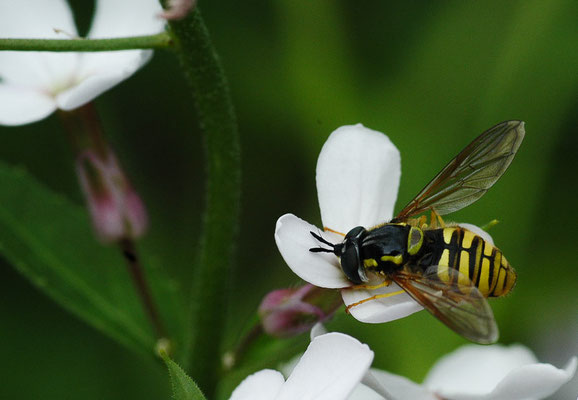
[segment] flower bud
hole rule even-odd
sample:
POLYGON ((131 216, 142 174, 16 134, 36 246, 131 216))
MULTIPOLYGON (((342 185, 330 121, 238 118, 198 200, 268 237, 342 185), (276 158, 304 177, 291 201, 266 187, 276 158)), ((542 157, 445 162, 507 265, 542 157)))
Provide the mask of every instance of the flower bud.
POLYGON ((179 20, 185 18, 189 13, 196 5, 197 0, 168 0, 168 8, 162 12, 159 16, 166 20, 179 20))
POLYGON ((99 238, 104 242, 114 242, 123 239, 135 239, 143 235, 147 228, 148 220, 144 204, 130 183, 119 164, 117 159, 111 149, 107 148, 103 155, 97 153, 90 149, 85 150, 79 154, 76 163, 76 171, 91 215, 93 226, 99 238))
POLYGON ((323 322, 330 318, 334 312, 342 303, 340 291, 320 288, 309 284, 296 288, 274 290, 265 296, 259 307, 259 313, 264 331, 270 335, 280 337, 291 337, 310 330, 318 322, 323 322))

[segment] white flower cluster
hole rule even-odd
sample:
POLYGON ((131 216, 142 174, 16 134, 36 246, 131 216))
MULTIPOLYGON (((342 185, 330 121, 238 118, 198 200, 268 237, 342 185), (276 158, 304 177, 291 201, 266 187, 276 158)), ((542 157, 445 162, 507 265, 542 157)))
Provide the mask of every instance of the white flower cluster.
POLYGON ((575 375, 578 360, 574 356, 562 370, 549 364, 538 363, 533 353, 521 345, 507 347, 499 345, 486 346, 476 345, 467 345, 444 357, 435 364, 421 386, 403 377, 383 371, 370 368, 374 355, 368 346, 345 334, 331 332, 315 337, 286 380, 280 372, 272 370, 262 370, 246 378, 234 391, 230 400, 340 400, 380 400, 384 399, 411 400, 519 400, 542 399, 554 393, 575 375))

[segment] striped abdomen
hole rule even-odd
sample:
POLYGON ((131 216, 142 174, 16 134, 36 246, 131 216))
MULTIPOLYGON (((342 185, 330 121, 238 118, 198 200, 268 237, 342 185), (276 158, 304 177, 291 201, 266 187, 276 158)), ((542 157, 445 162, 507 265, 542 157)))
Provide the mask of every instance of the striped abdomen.
POLYGON ((474 233, 464 228, 456 226, 439 229, 425 231, 426 241, 430 251, 427 263, 431 265, 438 265, 438 276, 441 280, 455 284, 467 283, 467 278, 475 285, 484 297, 498 297, 507 294, 515 284, 516 274, 500 250, 474 233), (461 275, 450 275, 447 270, 451 268, 459 271, 461 275), (458 282, 451 282, 453 277, 458 277, 458 282), (466 282, 459 282, 460 278, 466 282))

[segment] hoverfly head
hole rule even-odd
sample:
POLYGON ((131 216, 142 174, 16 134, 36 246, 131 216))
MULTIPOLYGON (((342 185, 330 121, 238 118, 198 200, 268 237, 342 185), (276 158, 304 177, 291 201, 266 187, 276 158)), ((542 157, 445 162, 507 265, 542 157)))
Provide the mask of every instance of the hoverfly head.
POLYGON ((360 253, 362 235, 367 231, 361 226, 352 229, 345 237, 342 243, 334 244, 329 242, 314 232, 310 232, 312 236, 320 242, 331 248, 318 247, 310 248, 309 251, 314 252, 323 252, 335 254, 340 260, 342 270, 350 281, 357 284, 367 282, 368 279, 365 273, 360 253))
POLYGON ((356 284, 360 284, 368 281, 363 264, 361 253, 361 241, 366 232, 365 228, 360 226, 350 230, 341 244, 335 246, 335 252, 340 258, 341 268, 349 280, 356 284))

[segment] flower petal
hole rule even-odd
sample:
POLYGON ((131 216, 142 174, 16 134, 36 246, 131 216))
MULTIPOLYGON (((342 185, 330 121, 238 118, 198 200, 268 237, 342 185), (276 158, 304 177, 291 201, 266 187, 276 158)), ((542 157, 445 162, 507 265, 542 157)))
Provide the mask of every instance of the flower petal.
POLYGON ((0 125, 20 125, 36 121, 44 118, 52 113, 57 108, 52 97, 44 95, 42 92, 28 88, 19 87, 15 85, 0 84, 0 125))
MULTIPOLYGON (((70 8, 64 0, 20 0, 18 1, 6 1, 0 2, 0 37, 13 38, 41 38, 52 39, 56 38, 65 39, 77 35, 76 29, 70 8)), ((71 78, 77 65, 78 54, 72 53, 26 52, 9 52, 0 52, 0 76, 5 83, 19 84, 31 88, 44 91, 48 94, 54 93, 64 86, 70 84, 71 78)), ((28 122, 38 119, 30 117, 28 122)))
POLYGON ((571 379, 576 370, 576 358, 572 359, 565 371, 548 364, 538 364, 535 357, 531 351, 520 345, 515 345, 508 347, 498 345, 490 346, 467 345, 440 359, 428 374, 423 384, 434 392, 444 397, 455 399, 472 400, 514 400, 532 398, 543 398, 553 393, 562 385, 571 379))
POLYGON ((317 337, 322 335, 328 333, 327 329, 324 327, 323 323, 319 322, 317 322, 313 327, 311 330, 310 335, 310 339, 311 341, 317 337))
POLYGON ((0 77, 3 83, 18 85, 22 87, 41 91, 51 96, 66 87, 73 83, 78 65, 79 57, 78 53, 23 52, 8 51, 6 52, 0 52, 0 77))
MULTIPOLYGON (((148 61, 153 53, 149 50, 131 50, 129 51, 93 53, 66 53, 58 54, 34 52, 21 55, 11 52, 0 54, 0 74, 6 82, 24 84, 56 96, 57 107, 67 111, 83 105, 130 76, 148 61)), ((54 37, 53 28, 58 28, 71 35, 77 35, 70 10, 63 0, 24 0, 7 3, 10 7, 0 5, 0 33, 7 32, 1 36, 54 37), (2 26, 3 18, 13 14, 12 22, 2 26), (35 24, 29 18, 42 15, 41 23, 35 24), (22 17, 27 16, 26 23, 22 24, 22 17), (27 12, 34 8, 34 13, 27 12)), ((124 0, 120 2, 112 0, 100 0, 97 5, 90 37, 99 37, 132 36, 154 34, 162 31, 164 22, 157 16, 162 10, 157 0, 124 0)))
POLYGON ((469 230, 491 244, 494 245, 494 243, 493 239, 489 233, 481 228, 475 225, 467 223, 458 223, 459 226, 469 230))
POLYGON ((386 135, 358 124, 340 127, 331 134, 324 145, 318 159, 316 175, 318 195, 322 220, 325 227, 344 233, 357 226, 370 227, 391 219, 398 190, 401 171, 400 153, 386 135))
POLYGON ((355 387, 353 391, 347 399, 348 400, 382 400, 385 398, 379 394, 371 388, 362 384, 360 384, 355 387))
POLYGON ((90 38, 104 38, 130 36, 149 35, 158 33, 163 30, 165 21, 158 16, 162 11, 159 0, 97 0, 95 13, 89 35, 90 38))
POLYGON ((489 393, 508 372, 520 366, 538 362, 532 352, 523 346, 518 345, 507 347, 499 345, 488 346, 466 345, 441 358, 430 370, 424 381, 424 385, 434 391, 442 390, 479 394, 489 393))
MULTIPOLYGON (((345 305, 350 305, 362 300, 370 298, 376 295, 389 294, 389 297, 371 300, 359 305, 352 307, 349 311, 353 317, 362 322, 369 323, 382 323, 387 322, 407 316, 423 309, 420 305, 416 302, 402 289, 397 284, 393 283, 390 286, 373 289, 354 289, 346 288, 341 291, 342 297, 345 305)), ((383 282, 383 278, 374 275, 366 285, 377 285, 383 282)))
POLYGON ((274 400, 285 381, 283 376, 280 372, 268 369, 266 369, 255 373, 245 378, 242 382, 233 392, 229 400, 274 400))
POLYGON ((381 394, 382 398, 424 400, 437 400, 438 398, 424 387, 404 377, 400 376, 384 371, 373 369, 371 369, 365 376, 361 383, 371 388, 376 392, 381 394))
POLYGON ((554 393, 563 385, 572 379, 576 371, 577 361, 576 356, 570 360, 565 369, 559 369, 549 364, 538 364, 526 365, 511 371, 496 387, 486 398, 493 400, 523 400, 531 398, 543 399, 548 397, 554 393))
POLYGON ((65 0, 18 0, 16 1, 4 1, 0 2, 0 37, 7 38, 62 38, 61 34, 55 32, 55 28, 67 34, 76 35, 77 33, 72 14, 70 8, 65 0))
POLYGON ((308 348, 279 393, 278 400, 310 399, 321 400, 333 400, 346 399, 365 374, 373 359, 373 353, 368 346, 349 336, 339 333, 333 332, 315 338, 311 343, 308 348))
POLYGON ((309 251, 310 248, 325 246, 314 238, 310 232, 315 232, 334 244, 341 240, 339 236, 328 232, 321 232, 318 228, 291 214, 286 214, 278 219, 275 232, 275 239, 280 252, 288 266, 302 279, 316 286, 327 288, 341 288, 349 286, 351 283, 342 272, 338 259, 334 254, 326 253, 314 253, 309 251))
POLYGON ((59 108, 65 110, 69 110, 77 108, 92 100, 104 92, 115 86, 132 75, 150 59, 152 55, 152 51, 148 50, 132 50, 128 51, 91 53, 83 54, 78 74, 78 83, 67 90, 60 92, 56 99, 59 108))

